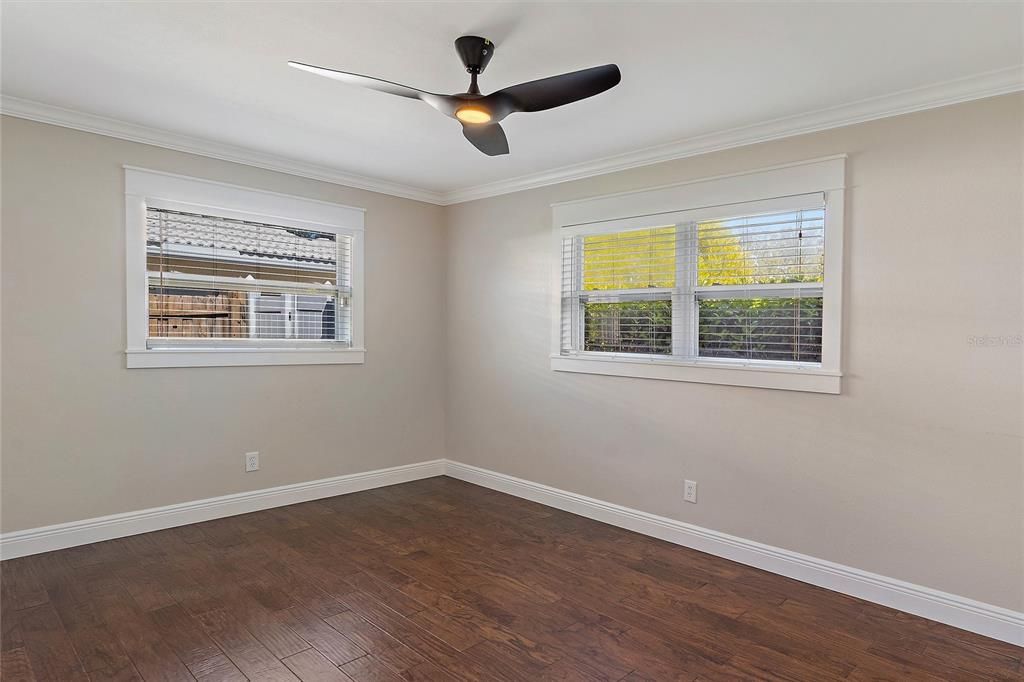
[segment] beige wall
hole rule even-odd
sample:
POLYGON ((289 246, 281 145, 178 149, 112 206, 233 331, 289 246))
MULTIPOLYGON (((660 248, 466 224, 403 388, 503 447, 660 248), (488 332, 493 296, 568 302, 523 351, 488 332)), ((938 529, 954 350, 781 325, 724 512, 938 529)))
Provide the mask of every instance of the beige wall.
POLYGON ((1024 607, 1024 473, 1022 469, 1022 348, 970 346, 968 336, 1022 334, 1022 96, 1012 95, 924 112, 464 204, 448 208, 448 451, 451 458, 602 499, 1018 610, 1024 607), (844 386, 840 396, 551 372, 549 368, 550 337, 551 203, 752 169, 844 152, 848 155, 844 386), (699 481, 699 505, 682 502, 683 478, 699 481))
POLYGON ((443 208, 6 117, 2 129, 3 532, 447 456, 536 481, 1014 609, 1024 609, 1024 472, 1022 468, 1022 348, 970 346, 968 336, 1022 334, 1022 128, 1024 96, 1005 96, 443 208), (752 169, 842 152, 849 153, 844 389, 840 396, 560 373, 549 370, 551 241, 550 203, 752 169), (367 363, 361 366, 125 370, 124 361, 123 177, 124 163, 360 206, 367 208, 367 363), (261 450, 262 471, 242 473, 242 452, 261 450), (700 483, 700 504, 682 503, 682 479, 700 483))
POLYGON ((10 531, 443 457, 444 236, 442 208, 8 117, 2 120, 2 428, 2 530, 10 531), (366 212, 366 365, 347 365, 125 370, 125 285, 122 163, 363 207, 366 212), (261 471, 244 474, 243 452, 261 451, 261 471))

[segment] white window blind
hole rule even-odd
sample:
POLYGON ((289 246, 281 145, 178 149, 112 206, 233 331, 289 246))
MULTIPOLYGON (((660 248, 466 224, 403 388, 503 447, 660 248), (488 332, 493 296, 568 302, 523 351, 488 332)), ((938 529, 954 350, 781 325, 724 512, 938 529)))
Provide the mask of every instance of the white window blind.
POLYGON ((613 232, 607 226, 588 234, 585 228, 561 239, 561 355, 595 354, 752 364, 821 366, 824 271, 824 207, 800 210, 744 213, 742 205, 722 208, 719 217, 613 232))
POLYGON ((148 293, 148 348, 208 346, 244 347, 249 346, 288 347, 331 344, 344 346, 351 345, 351 277, 352 237, 347 235, 148 207, 146 211, 146 262, 148 293))

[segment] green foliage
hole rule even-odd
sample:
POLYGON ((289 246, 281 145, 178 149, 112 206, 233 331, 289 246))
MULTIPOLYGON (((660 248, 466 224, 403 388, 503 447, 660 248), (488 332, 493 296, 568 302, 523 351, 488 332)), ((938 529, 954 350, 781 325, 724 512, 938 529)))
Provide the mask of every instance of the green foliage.
MULTIPOLYGON (((583 238, 583 290, 605 290, 651 288, 670 288, 675 286, 676 258, 676 227, 670 226, 636 231, 631 231, 602 235, 591 235, 583 238)), ((698 225, 698 286, 708 286, 718 284, 743 284, 752 282, 756 264, 749 253, 745 252, 738 237, 723 232, 720 223, 710 222, 698 225)))
POLYGON ((583 238, 583 290, 605 290, 651 288, 670 288, 675 286, 675 267, 676 231, 673 226, 603 235, 590 235, 583 238))
POLYGON ((584 308, 584 349, 590 351, 670 354, 672 349, 672 307, 670 301, 660 300, 656 301, 639 301, 615 303, 587 303, 584 308))
POLYGON ((717 221, 698 224, 698 286, 747 284, 751 282, 755 271, 755 266, 750 256, 742 247, 740 241, 736 236, 725 233, 717 221))
POLYGON ((698 286, 761 284, 773 284, 822 281, 824 252, 820 245, 802 241, 796 233, 778 234, 752 232, 746 234, 742 240, 729 228, 718 222, 698 223, 699 259, 698 286))
POLYGON ((822 298, 762 298, 756 299, 701 300, 699 314, 699 354, 704 357, 738 358, 806 362, 820 362, 822 298))
MULTIPOLYGON (((750 299, 707 299, 699 301, 698 320, 699 356, 811 362, 820 362, 822 300, 818 298, 758 298, 750 299)), ((820 281, 821 253, 793 255, 792 239, 780 240, 773 237, 740 239, 730 228, 717 221, 697 224, 697 275, 695 284, 699 287, 820 281)), ((592 291, 675 287, 677 234, 674 226, 583 237, 583 289, 592 291)), ((668 300, 584 304, 584 349, 592 351, 670 354, 672 349, 672 305, 668 300)))

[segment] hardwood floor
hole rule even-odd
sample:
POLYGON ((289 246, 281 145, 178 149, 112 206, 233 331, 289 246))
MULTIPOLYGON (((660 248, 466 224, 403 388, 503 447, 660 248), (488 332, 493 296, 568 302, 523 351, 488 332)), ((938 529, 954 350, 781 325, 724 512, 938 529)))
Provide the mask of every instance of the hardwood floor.
POLYGON ((458 481, 442 477, 2 562, 2 680, 27 680, 316 680, 815 680, 1022 680, 1022 649, 458 481))

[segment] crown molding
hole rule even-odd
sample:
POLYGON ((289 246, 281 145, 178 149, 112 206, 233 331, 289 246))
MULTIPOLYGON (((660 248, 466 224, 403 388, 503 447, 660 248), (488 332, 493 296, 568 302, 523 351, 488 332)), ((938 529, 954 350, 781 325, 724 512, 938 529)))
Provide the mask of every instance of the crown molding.
POLYGON ((440 205, 444 203, 444 194, 420 188, 344 172, 332 167, 309 163, 198 137, 186 135, 24 99, 4 95, 0 97, 0 114, 69 128, 207 157, 394 196, 440 205))
POLYGON ((451 205, 551 185, 757 143, 780 139, 963 102, 1024 90, 1024 64, 972 76, 858 101, 803 114, 776 119, 761 123, 688 138, 662 145, 533 174, 444 193, 444 204, 451 205))
POLYGON ((0 114, 41 122, 290 174, 437 205, 451 205, 595 176, 732 148, 840 127, 1024 90, 1024 64, 962 78, 751 125, 683 139, 670 143, 509 179, 446 192, 440 192, 344 172, 338 169, 136 124, 9 96, 0 96, 0 114))

